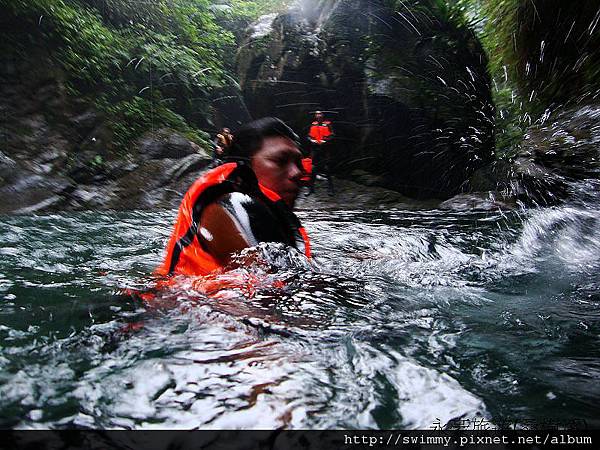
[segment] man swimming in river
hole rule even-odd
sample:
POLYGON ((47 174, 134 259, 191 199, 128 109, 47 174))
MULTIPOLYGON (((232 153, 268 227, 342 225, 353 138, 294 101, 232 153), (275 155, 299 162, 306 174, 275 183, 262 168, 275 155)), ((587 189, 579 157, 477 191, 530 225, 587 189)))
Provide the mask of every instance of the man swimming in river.
POLYGON ((307 234, 292 211, 299 191, 299 183, 303 173, 301 162, 302 156, 298 143, 298 136, 281 120, 274 118, 263 118, 247 124, 235 132, 232 144, 227 151, 230 162, 211 170, 196 180, 185 195, 180 207, 174 229, 167 247, 167 254, 163 263, 156 271, 158 275, 184 274, 189 275, 205 275, 230 263, 233 255, 260 242, 280 242, 295 248, 310 258, 310 246, 307 234))

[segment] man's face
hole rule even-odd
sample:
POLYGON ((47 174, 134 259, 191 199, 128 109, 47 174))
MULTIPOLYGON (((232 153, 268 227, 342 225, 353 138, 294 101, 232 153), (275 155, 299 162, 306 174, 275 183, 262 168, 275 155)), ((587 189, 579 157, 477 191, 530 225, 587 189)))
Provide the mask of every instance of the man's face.
POLYGON ((277 136, 278 137, 266 137, 263 141, 262 147, 256 152, 252 158, 252 167, 258 179, 259 183, 278 194, 285 202, 288 206, 293 207, 299 191, 299 182, 303 173, 301 163, 302 155, 296 144, 290 138, 277 136))
POLYGON ((321 121, 322 121, 324 116, 323 115, 322 113, 316 113, 315 116, 315 120, 320 122, 321 121))

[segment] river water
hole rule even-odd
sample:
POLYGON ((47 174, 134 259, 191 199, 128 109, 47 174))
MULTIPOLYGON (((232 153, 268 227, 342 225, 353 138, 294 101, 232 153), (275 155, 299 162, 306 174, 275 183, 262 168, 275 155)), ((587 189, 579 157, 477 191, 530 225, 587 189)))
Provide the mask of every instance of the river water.
POLYGON ((462 213, 403 206, 379 208, 366 204, 341 205, 327 201, 300 202, 299 215, 311 235, 315 257, 312 266, 280 250, 271 265, 259 264, 208 280, 182 280, 147 302, 122 295, 125 289, 144 289, 153 282, 149 275, 160 260, 176 211, 94 212, 0 218, 0 426, 30 428, 98 427, 107 428, 427 428, 459 418, 530 427, 532 422, 600 426, 600 285, 600 212, 594 199, 599 187, 589 181, 578 186, 582 193, 561 207, 525 210, 462 213))

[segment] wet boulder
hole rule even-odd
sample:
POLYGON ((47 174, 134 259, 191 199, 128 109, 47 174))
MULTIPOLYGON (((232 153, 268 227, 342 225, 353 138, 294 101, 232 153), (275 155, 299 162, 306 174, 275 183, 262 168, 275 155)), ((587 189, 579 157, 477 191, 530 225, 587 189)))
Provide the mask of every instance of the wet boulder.
POLYGON ((0 203, 0 214, 12 213, 23 214, 42 212, 65 206, 65 196, 71 187, 70 183, 66 179, 56 176, 50 176, 33 172, 2 155, 0 159, 0 195, 2 199, 0 203))
POLYGON ((148 132, 135 144, 129 156, 121 158, 104 160, 94 151, 83 152, 78 155, 82 163, 78 165, 78 171, 69 175, 77 182, 73 191, 68 194, 67 204, 69 209, 147 209, 157 207, 172 207, 178 203, 191 182, 210 164, 211 159, 207 152, 196 144, 177 132, 165 128, 154 132, 148 132))
POLYGON ((590 178, 597 179, 600 174, 600 105, 585 105, 557 112, 541 124, 530 127, 524 138, 521 149, 515 160, 515 174, 525 195, 521 195, 524 201, 537 204, 555 204, 568 196, 571 190, 570 186, 575 182, 590 178))
POLYGON ((182 158, 195 153, 203 152, 199 146, 179 133, 169 129, 164 128, 156 131, 148 132, 140 138, 136 145, 139 154, 142 159, 147 160, 169 158, 182 158))
POLYGON ((282 14, 265 16, 249 28, 245 43, 241 46, 237 60, 238 75, 247 106, 254 117, 275 115, 288 122, 305 138, 312 118, 311 112, 318 109, 327 111, 327 117, 332 120, 336 137, 330 146, 334 171, 343 176, 359 168, 382 178, 385 186, 414 197, 427 198, 446 198, 456 193, 474 171, 492 159, 494 143, 492 130, 494 113, 484 51, 473 33, 455 23, 441 11, 417 1, 400 2, 394 7, 367 0, 353 2, 304 1, 282 14))
POLYGON ((92 132, 97 125, 102 122, 102 118, 100 114, 96 111, 92 109, 88 109, 68 119, 69 123, 80 133, 82 137, 87 135, 92 132))
POLYGON ((514 205, 498 200, 492 192, 486 193, 459 194, 439 204, 439 209, 458 211, 470 211, 477 210, 486 211, 511 209, 514 205))
POLYGON ((600 173, 600 105, 586 105, 558 112, 541 125, 531 127, 526 134, 522 146, 522 150, 516 161, 529 160, 567 178, 577 180, 588 178, 597 178, 600 173))
POLYGON ((102 207, 114 209, 146 209, 156 207, 173 207, 178 205, 191 183, 209 167, 211 159, 205 155, 196 153, 181 159, 162 158, 145 161, 125 176, 120 178, 110 185, 110 195, 102 207))
POLYGON ((0 186, 4 186, 13 178, 15 169, 18 167, 17 163, 11 158, 7 155, 0 151, 0 186))
POLYGON ((467 191, 471 192, 494 191, 499 197, 509 201, 519 201, 527 205, 551 205, 559 203, 569 196, 575 183, 588 179, 598 179, 600 175, 600 105, 591 104, 556 111, 539 123, 533 125, 527 130, 519 151, 511 161, 499 160, 477 170, 470 178, 467 191))
MULTIPOLYGON (((74 150, 71 154, 67 167, 67 175, 74 181, 78 183, 89 183, 98 182, 104 180, 107 174, 106 165, 109 160, 114 163, 111 148, 111 144, 113 139, 113 135, 109 127, 104 123, 99 123, 94 126, 90 124, 91 129, 77 144, 74 150)), ((81 131, 86 128, 80 128, 81 131)))

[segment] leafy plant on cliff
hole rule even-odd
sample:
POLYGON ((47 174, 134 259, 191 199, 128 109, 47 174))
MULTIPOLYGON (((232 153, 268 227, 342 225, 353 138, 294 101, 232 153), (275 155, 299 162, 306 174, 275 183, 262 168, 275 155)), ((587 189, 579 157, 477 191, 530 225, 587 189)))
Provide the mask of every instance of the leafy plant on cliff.
POLYGON ((515 62, 510 50, 512 43, 514 19, 514 9, 520 0, 436 0, 437 3, 445 3, 448 14, 453 20, 474 31, 481 42, 486 54, 488 71, 492 80, 491 88, 493 101, 496 111, 494 129, 496 152, 496 157, 507 160, 517 153, 524 134, 531 121, 531 109, 529 99, 521 94, 516 79, 515 62))
POLYGON ((532 122, 545 120, 553 110, 573 104, 595 102, 599 100, 600 72, 600 11, 597 0, 584 0, 573 2, 561 0, 464 0, 469 14, 477 17, 482 26, 477 30, 490 59, 490 70, 494 78, 496 87, 494 95, 500 114, 497 121, 497 127, 502 136, 499 142, 511 143, 516 148, 524 131, 532 122))
POLYGON ((207 135, 199 130, 210 126, 211 100, 214 90, 230 82, 232 66, 228 62, 236 47, 235 35, 226 25, 229 18, 236 17, 240 20, 250 21, 279 2, 268 0, 244 2, 237 0, 210 1, 206 0, 157 0, 150 2, 133 2, 129 0, 0 0, 0 10, 5 12, 13 27, 19 31, 15 34, 7 33, 3 36, 10 49, 26 56, 30 45, 46 47, 51 57, 64 68, 70 90, 74 91, 103 111, 113 131, 115 147, 126 152, 131 142, 146 130, 167 126, 184 133, 202 143, 207 135))

